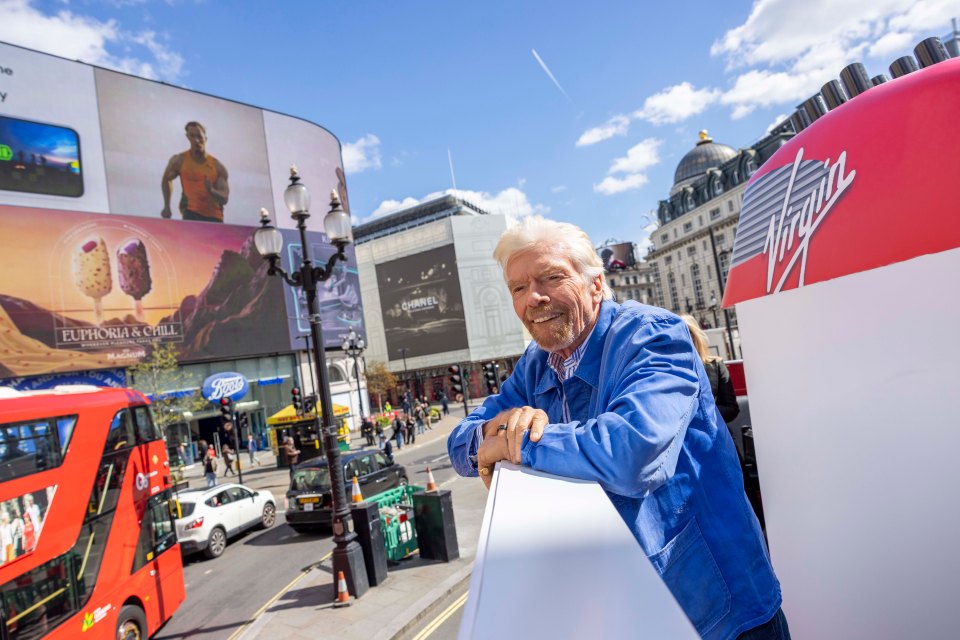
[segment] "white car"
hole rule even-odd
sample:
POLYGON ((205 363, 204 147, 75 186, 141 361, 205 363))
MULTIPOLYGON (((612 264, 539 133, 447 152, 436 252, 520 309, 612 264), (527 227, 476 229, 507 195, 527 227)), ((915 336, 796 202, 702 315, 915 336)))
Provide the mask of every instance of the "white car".
POLYGON ((178 496, 181 517, 175 520, 177 536, 184 554, 201 551, 209 558, 219 557, 225 550, 228 538, 254 527, 270 528, 274 525, 276 518, 276 502, 271 492, 266 490, 255 491, 239 484, 222 484, 210 488, 181 491, 178 496))

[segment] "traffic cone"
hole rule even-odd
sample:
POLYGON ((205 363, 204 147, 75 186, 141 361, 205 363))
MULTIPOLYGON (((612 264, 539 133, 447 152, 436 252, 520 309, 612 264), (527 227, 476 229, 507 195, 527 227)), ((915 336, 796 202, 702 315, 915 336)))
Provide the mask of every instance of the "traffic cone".
POLYGON ((360 488, 357 476, 355 475, 352 480, 352 494, 351 498, 353 503, 358 503, 363 501, 363 497, 360 488))
POLYGON ((429 466, 426 468, 427 476, 426 491, 429 492, 438 490, 438 486, 434 478, 433 474, 429 466))
POLYGON ((337 595, 334 604, 335 607, 351 606, 350 596, 343 571, 338 571, 337 586, 337 595))

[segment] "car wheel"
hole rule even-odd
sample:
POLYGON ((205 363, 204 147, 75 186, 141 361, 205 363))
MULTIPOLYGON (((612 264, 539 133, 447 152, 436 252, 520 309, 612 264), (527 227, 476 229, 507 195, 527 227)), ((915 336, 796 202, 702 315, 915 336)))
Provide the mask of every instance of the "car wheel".
POLYGON ((264 505, 261 520, 261 526, 265 529, 272 527, 275 523, 276 519, 276 510, 273 503, 268 502, 264 505))
POLYGON ((126 605, 121 608, 118 619, 117 636, 118 640, 146 640, 147 636, 147 627, 145 614, 139 606, 133 605, 126 605))
POLYGON ((212 530, 208 539, 208 544, 204 551, 205 556, 212 559, 220 556, 224 553, 227 543, 227 537, 225 532, 221 527, 217 527, 212 530))

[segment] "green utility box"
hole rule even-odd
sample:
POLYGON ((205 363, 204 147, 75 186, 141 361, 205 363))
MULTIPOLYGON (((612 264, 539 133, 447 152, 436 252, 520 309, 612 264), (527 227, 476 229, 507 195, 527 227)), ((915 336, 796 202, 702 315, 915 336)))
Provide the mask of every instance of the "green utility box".
POLYGON ((397 562, 405 558, 418 548, 416 529, 414 525, 414 517, 413 494, 424 490, 423 487, 409 485, 388 490, 367 498, 366 501, 378 504, 380 517, 388 561, 397 562))

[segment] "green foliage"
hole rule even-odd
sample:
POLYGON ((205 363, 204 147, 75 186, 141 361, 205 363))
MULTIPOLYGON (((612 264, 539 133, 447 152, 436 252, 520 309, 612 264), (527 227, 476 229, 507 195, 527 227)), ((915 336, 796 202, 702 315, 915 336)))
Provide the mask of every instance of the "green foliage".
POLYGON ((209 403, 200 393, 200 382, 193 380, 191 376, 179 366, 177 347, 171 344, 162 344, 154 347, 150 356, 137 365, 128 369, 129 385, 151 397, 155 423, 162 428, 172 424, 184 421, 183 411, 196 412, 206 408, 209 403), (195 388, 191 394, 177 397, 170 393, 190 388, 195 388))

